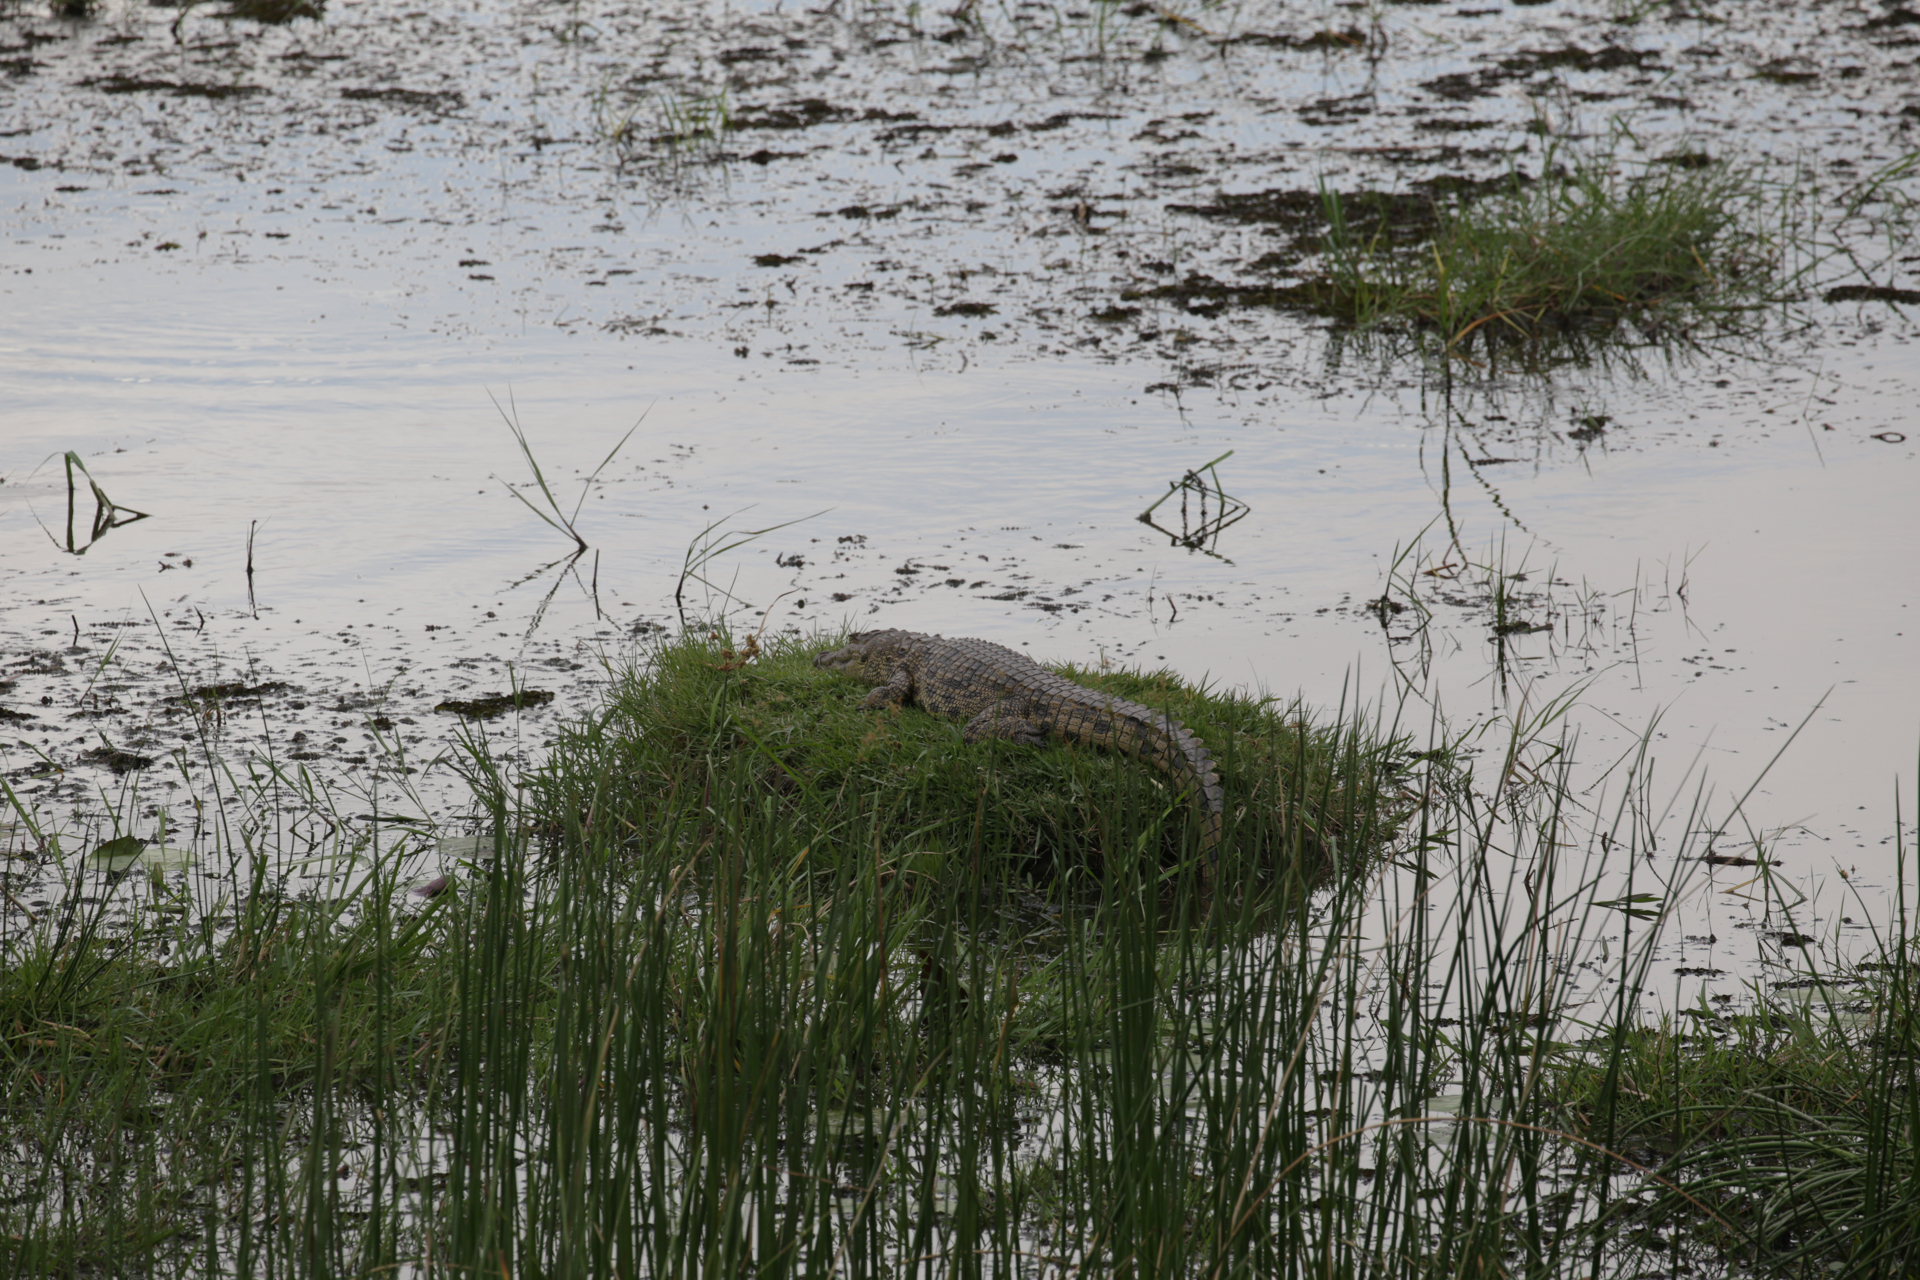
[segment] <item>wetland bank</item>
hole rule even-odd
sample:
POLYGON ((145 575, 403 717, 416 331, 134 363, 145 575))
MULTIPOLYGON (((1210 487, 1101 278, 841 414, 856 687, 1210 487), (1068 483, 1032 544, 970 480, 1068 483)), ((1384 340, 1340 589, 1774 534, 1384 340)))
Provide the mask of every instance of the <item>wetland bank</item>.
POLYGON ((17 1273, 585 1273, 1900 1274, 1916 1221, 1906 859, 1916 726, 1911 154, 1917 19, 1901 4, 1170 6, 388 5, 0 7, 0 707, 6 800, 0 1245, 17 1273), (1100 754, 969 745, 930 717, 870 717, 805 663, 849 624, 983 636, 1181 706, 1230 741, 1247 830, 1225 891, 1196 900, 1177 803, 1148 773, 1100 754), (1628 264, 1619 221, 1662 234, 1628 264))

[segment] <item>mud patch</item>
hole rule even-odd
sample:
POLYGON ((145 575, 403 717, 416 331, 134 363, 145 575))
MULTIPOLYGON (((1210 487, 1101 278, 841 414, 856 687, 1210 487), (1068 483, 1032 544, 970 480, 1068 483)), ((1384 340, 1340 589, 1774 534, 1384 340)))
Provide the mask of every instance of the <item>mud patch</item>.
POLYGON ((451 114, 465 105, 462 93, 450 90, 436 91, 389 87, 385 88, 349 88, 342 91, 341 98, 348 101, 376 101, 429 112, 438 115, 451 114))
POLYGON ((217 100, 250 96, 267 92, 262 86, 242 84, 220 85, 119 75, 82 80, 83 87, 96 88, 106 93, 119 95, 146 92, 166 93, 178 97, 203 98, 217 100))

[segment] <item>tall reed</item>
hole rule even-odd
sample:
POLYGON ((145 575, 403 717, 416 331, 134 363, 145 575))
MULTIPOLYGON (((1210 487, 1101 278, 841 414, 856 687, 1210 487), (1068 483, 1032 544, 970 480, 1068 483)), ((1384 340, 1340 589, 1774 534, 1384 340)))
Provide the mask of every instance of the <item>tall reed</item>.
MULTIPOLYGON (((403 892, 417 843, 365 846, 366 876, 352 898, 289 897, 260 875, 241 898, 89 930, 98 882, 76 883, 70 916, 8 933, 0 989, 7 1078, 0 1241, 11 1274, 542 1275, 1366 1276, 1615 1273, 1661 1252, 1622 1215, 1619 1176, 1676 1191, 1711 1245, 1763 1259, 1749 1215, 1687 1187, 1696 1170, 1646 1161, 1626 1108, 1649 926, 1596 895, 1613 850, 1637 851, 1646 825, 1631 802, 1584 846, 1565 775, 1526 767, 1522 738, 1492 780, 1469 786, 1444 751, 1411 761, 1388 732, 1356 722, 1310 731, 1296 709, 1195 691, 1163 676, 1131 675, 1211 731, 1236 803, 1213 888, 1193 873, 1199 831, 1162 779, 1124 756, 961 742, 932 717, 841 715, 859 696, 775 647, 761 672, 706 640, 663 648, 595 717, 566 728, 541 768, 517 772, 475 741, 468 767, 496 853, 457 869, 449 892, 425 902, 403 892), (1568 1062, 1599 1064, 1598 1102, 1569 1111, 1568 1062), (781 737, 780 697, 808 709, 821 743, 781 737), (1044 803, 1084 817, 1048 828, 995 812, 1044 803), (1594 967, 1593 939, 1634 926, 1619 962, 1594 967)), ((1909 1104, 1890 1084, 1886 1117, 1909 1104)))

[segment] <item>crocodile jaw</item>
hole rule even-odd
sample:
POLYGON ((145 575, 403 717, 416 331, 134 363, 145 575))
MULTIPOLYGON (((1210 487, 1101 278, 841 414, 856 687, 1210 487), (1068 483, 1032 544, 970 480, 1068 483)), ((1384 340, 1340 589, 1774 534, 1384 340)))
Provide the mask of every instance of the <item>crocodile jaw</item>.
POLYGON ((851 633, 843 647, 815 655, 813 665, 817 668, 863 680, 869 683, 883 683, 889 678, 891 661, 903 656, 905 645, 898 643, 888 643, 893 637, 905 634, 894 630, 851 633))

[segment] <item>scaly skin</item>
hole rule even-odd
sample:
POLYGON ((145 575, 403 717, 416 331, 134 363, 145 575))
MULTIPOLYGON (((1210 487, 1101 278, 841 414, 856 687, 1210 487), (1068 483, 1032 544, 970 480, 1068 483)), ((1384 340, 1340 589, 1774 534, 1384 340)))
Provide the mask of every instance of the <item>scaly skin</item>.
POLYGON ((1047 670, 1020 653, 992 642, 891 629, 851 634, 845 647, 816 655, 813 665, 878 685, 862 704, 870 709, 912 703, 931 712, 966 721, 963 738, 967 743, 997 737, 1029 745, 1043 745, 1049 731, 1069 742, 1111 747, 1152 763, 1190 791, 1204 821, 1204 847, 1212 853, 1222 836, 1223 790, 1205 745, 1179 722, 1145 706, 1085 688, 1047 670))

